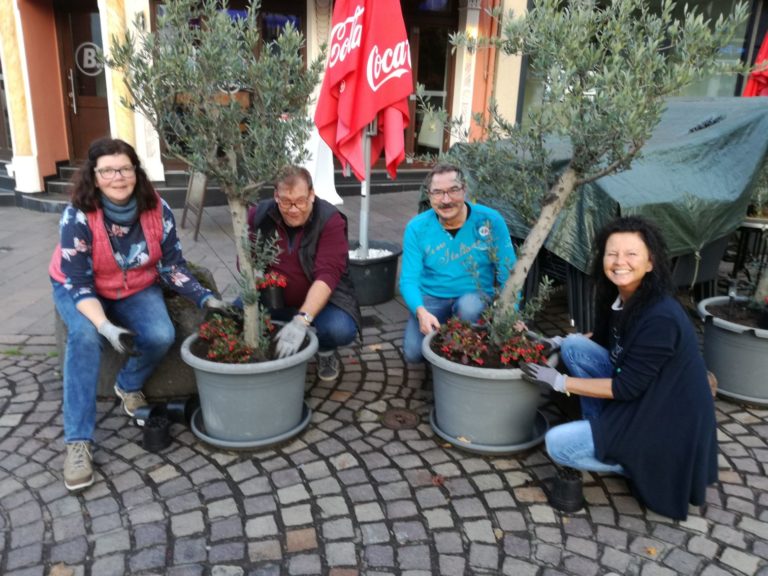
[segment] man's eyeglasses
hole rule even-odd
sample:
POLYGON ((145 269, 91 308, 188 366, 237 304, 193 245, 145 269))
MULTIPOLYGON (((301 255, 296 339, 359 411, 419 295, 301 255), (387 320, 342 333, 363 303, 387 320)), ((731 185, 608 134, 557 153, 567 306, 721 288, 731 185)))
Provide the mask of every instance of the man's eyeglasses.
POLYGON ((118 174, 125 178, 129 178, 134 176, 136 172, 136 166, 127 166, 120 168, 113 168, 109 167, 105 168, 99 168, 94 170, 98 175, 107 180, 111 180, 115 178, 118 174))
POLYGON ((302 198, 292 201, 278 197, 276 200, 280 208, 287 211, 294 206, 298 209, 301 210, 305 209, 309 203, 309 197, 302 198))
POLYGON ((459 198, 464 191, 464 186, 455 186, 445 190, 439 189, 433 189, 428 191, 429 198, 437 199, 441 198, 445 194, 452 198, 459 198))

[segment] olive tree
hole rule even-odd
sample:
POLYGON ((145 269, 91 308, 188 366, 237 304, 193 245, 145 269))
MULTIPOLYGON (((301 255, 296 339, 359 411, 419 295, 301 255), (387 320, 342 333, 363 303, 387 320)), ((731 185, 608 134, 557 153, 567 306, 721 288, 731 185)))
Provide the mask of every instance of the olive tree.
MULTIPOLYGON (((514 314, 514 304, 535 259, 566 202, 582 185, 631 166, 659 121, 667 98, 703 75, 724 68, 717 56, 732 38, 737 27, 746 19, 746 5, 740 3, 731 14, 712 22, 686 6, 680 19, 674 16, 675 2, 662 0, 660 8, 653 11, 644 0, 534 0, 531 9, 524 15, 507 14, 502 21, 500 38, 480 40, 462 35, 452 36, 452 42, 472 50, 491 44, 507 54, 520 54, 528 57, 529 71, 546 84, 541 101, 531 106, 527 118, 520 125, 502 117, 493 103, 485 117, 475 116, 485 135, 481 172, 490 178, 508 204, 528 209, 530 231, 519 251, 517 264, 507 280, 493 313, 493 321, 502 324, 514 314), (570 143, 571 155, 565 166, 555 166, 549 144, 553 138, 570 143), (494 165, 507 165, 502 175, 494 169, 494 165)), ((460 119, 451 121, 453 131, 462 125, 460 119)))
POLYGON ((261 38, 257 16, 258 3, 251 4, 245 14, 229 15, 226 1, 208 0, 168 0, 158 20, 156 31, 113 38, 107 65, 123 73, 129 96, 123 104, 146 117, 158 132, 169 155, 184 162, 193 170, 218 180, 226 196, 231 215, 242 281, 244 305, 244 336, 246 344, 263 354, 268 343, 255 286, 274 257, 274 243, 269 239, 258 239, 256 247, 249 239, 247 224, 248 204, 265 184, 271 182, 282 166, 302 161, 311 123, 306 107, 322 68, 321 58, 306 66, 301 53, 304 43, 301 33, 289 24, 275 41, 267 43, 261 38))

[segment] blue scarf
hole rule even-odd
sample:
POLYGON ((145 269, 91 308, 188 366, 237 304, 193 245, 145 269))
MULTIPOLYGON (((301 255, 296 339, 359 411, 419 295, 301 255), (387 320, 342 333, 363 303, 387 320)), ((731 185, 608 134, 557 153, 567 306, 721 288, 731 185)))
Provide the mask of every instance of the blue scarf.
POLYGON ((112 202, 102 193, 101 198, 102 206, 105 216, 113 223, 123 226, 129 226, 135 223, 138 217, 137 202, 133 195, 125 205, 119 205, 112 202))

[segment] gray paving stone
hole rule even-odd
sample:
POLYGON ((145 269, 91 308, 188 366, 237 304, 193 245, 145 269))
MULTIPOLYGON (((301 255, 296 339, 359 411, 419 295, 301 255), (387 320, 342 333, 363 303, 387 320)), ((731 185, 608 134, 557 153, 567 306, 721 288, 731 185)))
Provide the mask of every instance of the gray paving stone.
POLYGON ((332 567, 339 566, 357 566, 358 560, 356 554, 354 542, 333 542, 327 544, 325 548, 325 556, 327 564, 332 567))
POLYGON ((130 533, 126 530, 121 530, 102 535, 94 541, 94 556, 99 557, 108 555, 130 549, 130 533))
POLYGON ((464 574, 466 562, 464 558, 460 556, 440 555, 438 559, 440 574, 446 576, 460 576, 464 574))
POLYGON ((130 571, 139 572, 143 570, 162 569, 166 564, 166 550, 165 546, 157 546, 144 549, 132 555, 129 560, 130 571))
POLYGON ((367 523, 360 525, 364 545, 368 546, 374 544, 378 544, 388 542, 390 541, 390 533, 385 523, 381 522, 376 522, 372 523, 367 523))
POLYGON ((241 561, 245 556, 245 542, 227 542, 216 544, 211 546, 208 552, 208 561, 213 564, 220 563, 241 561))
POLYGON ((365 561, 368 566, 377 567, 394 567, 394 551, 392 547, 393 546, 376 544, 365 545, 364 555, 365 561))
POLYGON ((266 515, 247 520, 245 528, 245 531, 248 538, 261 538, 265 536, 269 536, 279 534, 278 529, 273 515, 266 515))
POLYGON ((123 555, 117 554, 95 559, 92 566, 92 573, 101 576, 122 576, 125 572, 125 560, 123 555))
POLYGON ((469 546, 469 566, 474 569, 479 570, 484 570, 497 571, 499 562, 499 552, 497 547, 475 542, 471 542, 469 546))
POLYGON ((88 552, 88 543, 85 537, 81 536, 67 541, 58 543, 52 546, 49 555, 50 561, 54 563, 63 562, 72 565, 82 563, 85 559, 88 552))
POLYGON ((195 537, 197 538, 180 538, 175 540, 173 547, 173 564, 202 563, 207 562, 207 546, 205 538, 195 537))
POLYGON ((502 573, 506 576, 536 576, 539 568, 535 565, 515 558, 505 558, 502 567, 502 573))
POLYGON ((397 549, 397 554, 398 564, 402 570, 429 570, 431 566, 431 556, 429 547, 425 545, 413 545, 411 546, 402 546, 397 549))

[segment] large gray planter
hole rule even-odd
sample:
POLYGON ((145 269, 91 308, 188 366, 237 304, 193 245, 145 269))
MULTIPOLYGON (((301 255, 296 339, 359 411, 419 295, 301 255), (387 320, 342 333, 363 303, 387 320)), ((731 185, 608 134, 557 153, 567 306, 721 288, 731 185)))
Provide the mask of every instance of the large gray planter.
MULTIPOLYGON (((714 316, 707 310, 707 306, 726 304, 730 301, 728 296, 721 296, 705 299, 698 304, 698 312, 704 323, 704 358, 708 369, 714 373, 718 381, 718 394, 735 400, 768 407, 768 331, 737 324, 714 316)), ((736 302, 745 302, 747 298, 737 298, 736 302)))
POLYGON ((308 424, 311 412, 304 402, 304 395, 307 365, 317 350, 319 341, 311 330, 308 334, 310 340, 309 345, 290 357, 264 362, 245 364, 227 364, 208 361, 192 354, 190 347, 197 338, 196 334, 186 339, 181 347, 182 359, 194 369, 200 401, 200 413, 193 417, 192 428, 197 436, 207 442, 225 448, 260 448, 284 441, 298 434, 308 424))
POLYGON ((423 338, 422 351, 425 358, 432 366, 434 407, 431 419, 432 428, 440 436, 458 447, 475 452, 489 454, 511 453, 531 448, 542 441, 547 428, 546 419, 537 411, 541 393, 539 386, 523 380, 520 369, 491 369, 465 365, 447 360, 436 354, 429 348, 436 331, 423 338))

